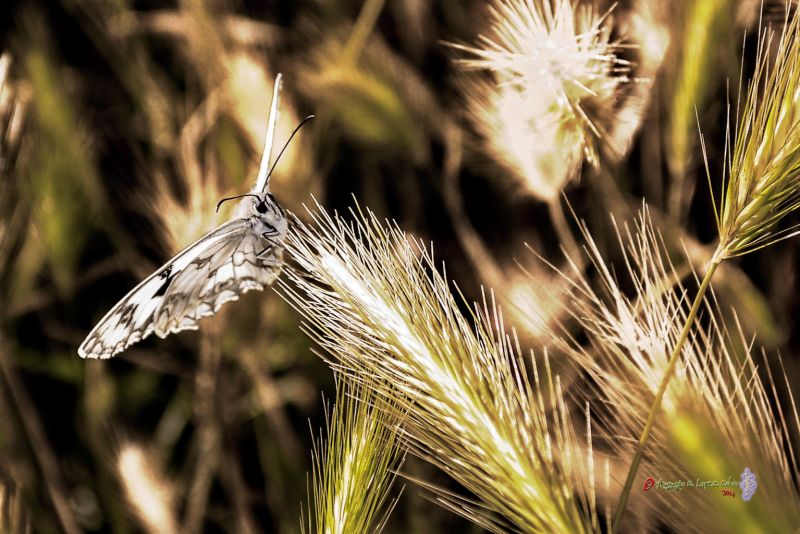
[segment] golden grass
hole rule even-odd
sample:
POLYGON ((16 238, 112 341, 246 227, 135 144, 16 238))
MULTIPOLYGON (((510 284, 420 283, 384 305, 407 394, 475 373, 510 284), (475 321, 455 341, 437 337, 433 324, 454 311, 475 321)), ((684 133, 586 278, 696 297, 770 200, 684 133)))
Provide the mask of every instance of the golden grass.
MULTIPOLYGON (((129 3, 61 3, 72 24, 21 10, 9 41, 17 61, 0 56, 0 414, 0 530, 296 531, 299 505, 309 492, 303 527, 311 531, 463 529, 451 510, 489 531, 606 532, 615 512, 623 530, 658 524, 674 530, 792 530, 800 522, 795 441, 798 424, 791 377, 774 354, 761 356, 745 325, 765 322, 776 341, 791 330, 793 248, 773 248, 762 264, 743 264, 735 277, 715 276, 715 289, 758 296, 759 306, 738 306, 742 328, 722 315, 708 290, 716 265, 794 234, 780 225, 798 206, 800 58, 797 17, 790 15, 778 40, 761 36, 754 80, 734 108, 721 188, 710 171, 720 240, 716 255, 701 230, 711 212, 686 187, 684 229, 662 215, 659 190, 674 187, 658 174, 671 155, 680 175, 701 155, 692 153, 691 124, 716 121, 718 106, 700 99, 720 40, 739 42, 740 28, 715 16, 731 2, 688 2, 691 25, 715 28, 710 34, 683 32, 649 0, 622 3, 607 13, 578 0, 494 0, 477 35, 475 12, 454 3, 368 1, 357 21, 351 3, 288 3, 275 12, 223 2, 187 2, 141 11, 129 3), (367 212, 338 217, 317 209, 291 231, 293 262, 282 291, 307 318, 305 338, 290 307, 265 295, 254 296, 200 332, 142 346, 109 365, 85 365, 73 356, 91 321, 130 280, 130 270, 146 273, 160 243, 173 252, 222 219, 212 212, 220 197, 248 186, 255 173, 274 71, 287 76, 287 103, 275 139, 286 139, 299 113, 321 117, 285 154, 271 188, 284 206, 300 206, 314 189, 329 213, 355 191, 374 212, 394 216, 398 225, 367 212), (758 476, 759 488, 750 503, 700 490, 641 493, 642 478, 737 478, 746 465, 758 476), (310 456, 303 438, 307 418, 323 417, 317 389, 334 386, 328 369, 308 352, 309 338, 320 347, 340 384, 326 433, 310 456), (562 246, 576 263, 559 279, 531 267, 532 280, 518 274, 514 247, 531 242, 542 257, 562 246), (640 204, 624 200, 643 191, 682 274, 674 273, 659 233, 646 213, 629 227, 607 227, 607 214, 640 204), (679 89, 660 107, 657 71, 669 41, 687 57, 669 68, 679 89), (587 269, 560 208, 564 191, 595 237, 583 226, 587 269), (426 460, 406 462, 400 475, 414 481, 399 501, 391 489, 407 451, 426 460), (638 454, 643 469, 628 470, 633 489, 628 509, 618 503, 625 470, 638 454), (690 238, 697 281, 674 255, 682 237, 690 238), (119 431, 152 435, 146 447, 114 441, 119 431), (511 322, 536 334, 534 357, 516 337, 511 322), (447 214, 441 204, 441 174, 460 207, 447 214), (457 226, 471 226, 460 247, 449 241, 457 226), (584 169, 593 175, 579 188, 566 187, 584 169), (501 310, 481 280, 515 309, 501 310), (460 42, 452 64, 441 42, 460 42), (142 219, 156 224, 161 233, 141 232, 142 219), (420 489, 441 507, 415 500, 420 489), (472 144, 473 128, 488 146, 472 144), (642 119, 647 135, 633 137, 642 119), (627 254, 617 255, 614 232, 627 254), (501 165, 485 165, 484 151, 501 165), (541 225, 548 208, 554 225, 541 225)), ((725 141, 710 139, 709 170, 725 141)), ((724 62, 714 66, 715 80, 730 75, 724 62)))
POLYGON ((589 492, 594 476, 572 428, 557 376, 551 375, 546 355, 543 370, 533 367, 535 387, 530 384, 519 347, 504 331, 502 315, 488 301, 468 319, 462 314, 443 275, 439 275, 431 255, 421 243, 409 241, 395 226, 382 224, 370 213, 357 215, 353 223, 317 210, 310 225, 300 223, 289 239, 288 250, 299 267, 291 271, 282 288, 292 303, 306 318, 310 334, 325 351, 334 369, 344 378, 374 389, 378 406, 394 417, 402 417, 401 437, 409 449, 445 471, 475 495, 470 499, 438 490, 439 502, 495 533, 507 530, 588 532, 595 525, 594 504, 589 492), (544 381, 551 394, 544 396, 544 381))
MULTIPOLYGON (((390 410, 378 410, 375 405, 376 398, 372 389, 355 384, 339 382, 336 402, 328 419, 327 439, 320 438, 315 447, 312 477, 309 490, 311 497, 308 513, 308 531, 317 533, 346 534, 352 532, 381 532, 397 499, 389 499, 397 471, 403 465, 404 453, 398 444, 400 419, 390 410)), ((307 531, 304 520, 302 530, 307 531)))

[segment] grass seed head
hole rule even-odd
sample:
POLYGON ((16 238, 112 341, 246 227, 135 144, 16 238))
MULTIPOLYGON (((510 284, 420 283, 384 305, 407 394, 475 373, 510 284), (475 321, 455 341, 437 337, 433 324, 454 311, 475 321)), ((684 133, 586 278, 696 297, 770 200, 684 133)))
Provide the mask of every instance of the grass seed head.
POLYGON ((720 239, 718 255, 724 257, 738 256, 759 249, 796 234, 797 227, 776 231, 779 221, 800 206, 800 11, 794 9, 794 14, 788 15, 777 46, 777 52, 773 64, 769 65, 773 35, 770 30, 764 31, 759 40, 756 70, 745 95, 732 149, 726 150, 726 169, 720 200, 714 205, 720 239))
POLYGON ((339 381, 336 403, 327 425, 327 440, 315 443, 312 481, 313 501, 308 520, 313 532, 323 533, 380 532, 396 501, 389 501, 389 494, 404 458, 395 428, 400 422, 394 409, 380 410, 375 408, 376 398, 371 389, 353 382, 339 381))
POLYGON ((616 101, 618 87, 626 81, 627 63, 615 56, 618 45, 610 40, 610 14, 601 15, 589 7, 576 5, 573 0, 498 0, 489 7, 490 30, 479 37, 477 46, 453 45, 467 56, 459 60, 464 69, 490 71, 492 82, 466 82, 471 118, 487 140, 492 151, 523 180, 531 194, 546 200, 555 198, 570 179, 576 177, 583 159, 596 165, 598 154, 597 144, 604 134, 603 119, 608 116, 616 101))
POLYGON ((593 475, 588 468, 584 449, 573 433, 558 381, 546 365, 543 371, 534 370, 536 386, 531 385, 516 342, 504 333, 503 318, 492 302, 474 310, 471 320, 463 316, 443 275, 439 274, 430 252, 420 243, 411 241, 394 226, 381 224, 372 214, 359 215, 354 223, 316 211, 311 224, 300 224, 288 239, 287 250, 299 266, 290 270, 282 286, 295 307, 306 316, 311 336, 324 348, 334 369, 341 375, 372 388, 380 408, 402 413, 402 440, 411 451, 438 466, 473 493, 478 502, 437 490, 437 501, 496 533, 508 530, 590 532, 593 514, 588 488, 593 475))

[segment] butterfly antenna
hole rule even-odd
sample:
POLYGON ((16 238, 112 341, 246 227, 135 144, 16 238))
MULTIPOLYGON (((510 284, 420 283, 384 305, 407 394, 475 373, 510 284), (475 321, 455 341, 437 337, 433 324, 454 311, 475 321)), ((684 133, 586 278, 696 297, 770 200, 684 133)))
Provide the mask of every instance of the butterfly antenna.
POLYGON ((245 197, 250 196, 254 197, 260 201, 261 200, 262 200, 259 196, 251 193, 245 193, 247 194, 243 194, 224 198, 219 201, 216 207, 216 212, 218 212, 220 208, 221 205, 226 201, 232 200, 245 197))
POLYGON ((274 164, 268 173, 266 177, 266 181, 265 188, 267 188, 269 183, 269 179, 272 173, 276 167, 282 155, 286 149, 289 145, 295 135, 306 123, 315 118, 315 115, 312 114, 304 118, 298 125, 294 130, 285 144, 279 153, 276 159, 274 164))
POLYGON ((273 95, 268 122, 268 127, 257 180, 255 190, 260 191, 265 191, 267 187, 269 174, 272 146, 277 122, 279 97, 282 84, 282 74, 278 73, 275 80, 274 85, 273 95))

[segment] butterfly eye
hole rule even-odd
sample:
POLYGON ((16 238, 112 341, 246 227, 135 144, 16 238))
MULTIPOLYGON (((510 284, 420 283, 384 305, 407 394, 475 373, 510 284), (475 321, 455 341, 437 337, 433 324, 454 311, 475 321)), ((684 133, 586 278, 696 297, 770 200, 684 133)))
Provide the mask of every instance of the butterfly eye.
POLYGON ((263 200, 256 204, 255 208, 258 212, 262 214, 267 212, 267 208, 266 204, 263 200))

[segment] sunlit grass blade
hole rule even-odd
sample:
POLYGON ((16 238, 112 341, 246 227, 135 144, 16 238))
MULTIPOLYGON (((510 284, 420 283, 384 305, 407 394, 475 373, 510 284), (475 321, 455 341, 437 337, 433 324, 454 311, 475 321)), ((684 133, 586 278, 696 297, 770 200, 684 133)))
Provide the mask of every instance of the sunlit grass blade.
POLYGON ((670 71, 667 140, 667 161, 671 178, 667 204, 670 214, 680 219, 685 216, 694 186, 687 175, 698 160, 696 111, 705 109, 710 91, 720 81, 719 77, 710 74, 721 74, 725 61, 720 65, 720 54, 724 51, 732 56, 734 51, 720 47, 712 51, 710 45, 726 40, 733 24, 733 3, 729 0, 714 0, 703 2, 686 3, 677 8, 676 41, 674 48, 677 60, 670 71))
POLYGON ((31 532, 31 524, 28 511, 24 503, 23 495, 20 487, 12 482, 14 480, 8 480, 6 473, 0 470, 0 531, 12 533, 24 533, 31 532))
POLYGON ((171 485, 155 466, 153 460, 144 449, 134 444, 127 444, 123 445, 117 456, 117 474, 123 488, 125 497, 142 527, 148 532, 157 533, 179 532, 174 507, 175 492, 171 485))
POLYGON ((29 202, 23 200, 20 190, 20 181, 17 174, 19 154, 30 97, 11 76, 12 56, 6 51, 0 54, 0 300, 10 303, 10 290, 9 281, 13 274, 14 266, 28 230, 30 207, 29 202))

